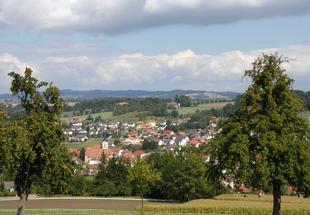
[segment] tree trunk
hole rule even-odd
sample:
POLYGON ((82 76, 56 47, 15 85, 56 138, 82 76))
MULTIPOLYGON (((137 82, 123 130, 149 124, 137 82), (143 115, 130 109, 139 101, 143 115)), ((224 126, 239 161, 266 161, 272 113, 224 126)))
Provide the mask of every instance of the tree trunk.
POLYGON ((17 215, 24 215, 25 204, 26 204, 27 199, 27 195, 25 192, 21 194, 19 204, 18 206, 17 215))
POLYGON ((144 206, 143 195, 142 193, 141 200, 141 206, 142 204, 141 211, 141 215, 144 215, 144 206))
POLYGON ((280 215, 281 207, 281 184, 278 182, 274 182, 273 185, 273 215, 280 215))

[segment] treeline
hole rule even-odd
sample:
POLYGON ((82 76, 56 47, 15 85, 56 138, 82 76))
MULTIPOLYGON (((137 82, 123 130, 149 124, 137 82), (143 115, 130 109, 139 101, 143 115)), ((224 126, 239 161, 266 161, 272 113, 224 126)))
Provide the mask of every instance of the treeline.
POLYGON ((124 114, 135 111, 139 112, 143 112, 150 115, 159 117, 164 116, 169 116, 170 114, 168 110, 167 102, 171 102, 174 101, 179 104, 183 107, 189 107, 192 103, 190 97, 182 95, 183 96, 176 96, 174 100, 169 99, 151 98, 150 97, 146 98, 133 99, 127 98, 121 99, 117 98, 109 98, 89 100, 85 100, 77 103, 73 106, 66 106, 64 111, 72 111, 76 115, 82 115, 87 114, 100 113, 106 111, 113 111, 113 115, 119 115, 124 114))
POLYGON ((298 90, 295 90, 294 93, 302 100, 304 107, 305 110, 310 111, 310 91, 306 92, 298 90))
MULTIPOLYGON (((223 191, 214 184, 210 183, 207 176, 208 170, 206 164, 205 147, 199 148, 186 148, 172 152, 155 153, 144 159, 144 160, 152 169, 160 174, 160 179, 154 184, 149 187, 148 192, 143 194, 145 197, 176 200, 182 202, 194 199, 201 198, 211 197, 216 195, 223 191)), ((114 157, 108 161, 104 155, 99 170, 95 178, 90 180, 88 176, 83 176, 79 171, 72 177, 69 192, 50 193, 46 185, 34 186, 34 191, 39 194, 49 195, 60 194, 68 194, 76 196, 136 196, 140 195, 137 185, 130 181, 128 175, 132 168, 133 168, 127 160, 119 157, 114 157)))

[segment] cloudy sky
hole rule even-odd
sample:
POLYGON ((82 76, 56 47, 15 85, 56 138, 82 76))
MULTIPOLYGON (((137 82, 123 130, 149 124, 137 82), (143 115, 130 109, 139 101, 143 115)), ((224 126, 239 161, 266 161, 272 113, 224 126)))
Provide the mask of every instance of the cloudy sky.
POLYGON ((62 89, 134 89, 153 90, 192 89, 224 91, 229 90, 241 92, 247 87, 248 81, 242 79, 244 70, 250 67, 252 61, 263 53, 272 53, 277 52, 293 60, 288 64, 284 65, 289 75, 295 79, 294 89, 310 90, 310 0, 151 0, 0 0, 0 94, 9 92, 10 79, 6 74, 11 71, 23 72, 26 66, 31 67, 39 79, 53 82, 62 89))

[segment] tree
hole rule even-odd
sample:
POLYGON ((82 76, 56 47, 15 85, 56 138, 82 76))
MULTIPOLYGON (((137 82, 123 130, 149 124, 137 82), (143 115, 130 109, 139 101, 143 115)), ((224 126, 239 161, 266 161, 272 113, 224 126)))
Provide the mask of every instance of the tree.
POLYGON ((195 199, 213 196, 215 192, 214 186, 208 181, 207 176, 207 169, 205 163, 205 159, 202 152, 196 151, 198 149, 184 149, 178 150, 174 152, 158 153, 154 153, 148 158, 148 162, 157 170, 161 173, 161 180, 157 182, 152 191, 151 196, 156 198, 160 198, 177 200, 181 202, 187 201, 195 199))
POLYGON ((27 67, 23 76, 14 72, 8 73, 13 79, 11 87, 12 94, 18 96, 25 111, 26 115, 21 118, 11 122, 7 127, 3 143, 9 155, 5 164, 7 168, 14 174, 17 193, 20 198, 17 214, 24 214, 25 203, 31 191, 32 184, 36 182, 40 183, 43 181, 49 184, 49 187, 53 193, 62 193, 67 191, 69 187, 69 180, 72 174, 73 169, 70 156, 65 147, 60 143, 64 138, 61 126, 60 118, 64 103, 60 96, 60 92, 58 88, 45 82, 40 82, 32 76, 32 70, 27 67))
POLYGON ((182 95, 178 97, 175 98, 177 99, 176 101, 178 104, 179 102, 181 106, 184 107, 190 107, 191 105, 191 98, 188 96, 182 95))
POLYGON ((309 128, 305 121, 298 116, 302 108, 301 103, 292 91, 292 80, 285 74, 285 70, 281 68, 281 64, 288 61, 286 59, 275 54, 273 55, 264 55, 253 62, 252 69, 245 72, 245 76, 249 77, 253 81, 241 99, 240 105, 236 112, 228 119, 222 128, 222 132, 210 143, 210 150, 212 151, 211 162, 213 176, 224 178, 228 176, 234 176, 238 183, 243 183, 251 186, 254 188, 264 188, 270 185, 273 187, 273 215, 279 215, 281 206, 281 189, 286 185, 290 185, 297 188, 298 192, 308 197, 310 193, 310 157, 309 128))
POLYGON ((140 160, 136 165, 132 167, 129 171, 128 177, 136 191, 140 196, 141 194, 141 203, 142 207, 141 214, 144 215, 143 197, 145 193, 149 192, 152 186, 154 186, 155 182, 159 180, 160 180, 160 173, 153 169, 149 164, 142 160, 140 160))
POLYGON ((174 109, 175 110, 172 110, 170 114, 173 118, 177 118, 179 116, 179 112, 178 111, 174 109))
POLYGON ((84 147, 82 147, 79 153, 79 159, 80 159, 85 162, 85 151, 86 151, 84 147))
POLYGON ((99 171, 95 179, 93 189, 93 194, 103 196, 127 196, 131 194, 131 186, 128 179, 128 171, 130 164, 128 161, 121 157, 117 157, 115 156, 108 160, 104 153, 101 160, 103 162, 99 166, 99 171))
POLYGON ((151 139, 145 139, 143 142, 142 146, 142 150, 148 150, 152 151, 157 149, 158 147, 158 142, 155 141, 151 139))

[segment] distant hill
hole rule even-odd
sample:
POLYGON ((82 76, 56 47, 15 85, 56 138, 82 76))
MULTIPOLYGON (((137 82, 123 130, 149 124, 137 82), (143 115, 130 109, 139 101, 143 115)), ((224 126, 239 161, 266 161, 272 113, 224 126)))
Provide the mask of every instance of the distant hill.
MULTIPOLYGON (((202 100, 219 99, 223 99, 228 100, 235 99, 241 93, 231 92, 210 92, 195 90, 182 90, 160 91, 156 91, 134 90, 95 90, 79 91, 67 89, 65 90, 61 90, 62 97, 66 100, 86 100, 98 98, 137 98, 152 97, 156 97, 166 99, 173 99, 177 95, 187 95, 191 97, 191 98, 195 100, 197 99, 202 100)), ((9 94, 0 94, 0 100, 13 100, 17 98, 9 94)))

